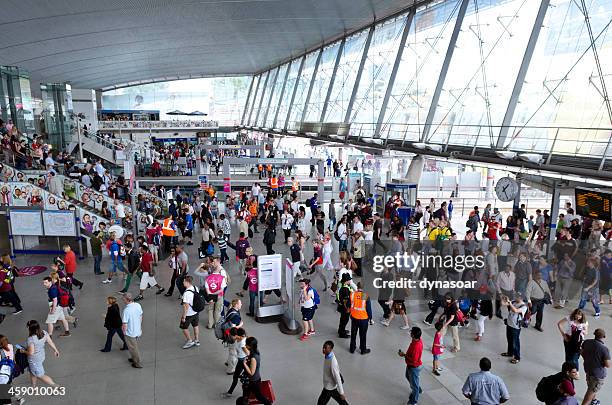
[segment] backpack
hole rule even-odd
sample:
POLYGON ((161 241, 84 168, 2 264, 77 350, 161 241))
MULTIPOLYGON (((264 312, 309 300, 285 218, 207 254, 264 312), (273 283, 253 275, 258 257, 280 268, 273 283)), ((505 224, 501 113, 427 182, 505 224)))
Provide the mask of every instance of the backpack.
POLYGON ((124 246, 122 244, 119 249, 119 254, 123 260, 126 256, 126 250, 124 246))
POLYGON ((310 290, 314 291, 313 292, 313 297, 314 295, 313 301, 316 308, 321 303, 319 294, 318 294, 317 290, 311 287, 310 286, 310 290))
POLYGON ((58 285, 58 290, 59 294, 58 301, 59 306, 64 307, 69 307, 70 305, 70 291, 66 288, 60 285, 58 285))
POLYGON ((470 216, 466 222, 466 226, 467 228, 471 228, 475 226, 477 222, 476 220, 476 216, 474 215, 472 216, 470 216))
POLYGON ((338 230, 337 227, 333 234, 335 240, 339 242, 340 241, 340 237, 338 233, 338 230))
POLYGON ((207 247, 206 254, 208 256, 212 256, 214 253, 214 246, 211 241, 211 243, 209 243, 207 247))
POLYGON ((559 396, 558 387, 561 381, 559 380, 558 375, 551 375, 542 378, 537 385, 536 390, 535 389, 537 399, 542 402, 550 403, 556 400, 559 396))
POLYGON ((219 319, 219 321, 215 324, 214 329, 215 337, 220 340, 224 342, 228 341, 229 337, 229 333, 231 326, 230 318, 232 314, 237 312, 234 310, 230 309, 223 318, 219 319))
POLYGON ((161 245, 161 238, 159 234, 160 233, 155 233, 152 238, 152 244, 158 247, 161 245))
POLYGON ((9 379, 8 383, 10 384, 15 376, 15 363, 13 359, 11 359, 5 354, 3 349, 0 349, 0 375, 8 375, 9 379), (5 369, 8 367, 8 370, 5 369))
POLYGON ((309 199, 308 198, 305 202, 306 207, 311 207, 311 200, 309 199))
POLYGON ((194 297, 193 296, 193 301, 191 306, 193 311, 197 312, 201 312, 204 308, 205 307, 205 303, 201 293, 196 291, 195 286, 193 290, 187 290, 193 293, 194 297))

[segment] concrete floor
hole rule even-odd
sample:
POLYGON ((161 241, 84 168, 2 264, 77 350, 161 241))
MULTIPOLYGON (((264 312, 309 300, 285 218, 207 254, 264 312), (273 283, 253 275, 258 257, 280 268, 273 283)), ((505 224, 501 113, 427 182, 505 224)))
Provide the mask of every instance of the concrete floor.
MULTIPOLYGON (((137 370, 129 366, 127 353, 119 351, 120 345, 116 339, 111 353, 100 353, 106 334, 103 324, 103 316, 106 311, 105 297, 115 294, 121 288, 117 280, 109 285, 100 284, 104 277, 93 275, 92 261, 88 259, 79 263, 77 277, 86 283, 82 291, 76 291, 78 327, 70 338, 54 338, 62 356, 55 359, 47 349, 46 371, 67 390, 64 397, 30 397, 27 403, 38 404, 90 405, 99 404, 233 404, 233 400, 220 399, 220 393, 228 388, 231 378, 225 374, 224 364, 226 351, 209 330, 202 329, 201 347, 187 350, 180 348, 184 342, 179 329, 179 307, 177 298, 158 297, 150 289, 141 303, 144 310, 143 336, 140 343, 144 368, 137 370)), ((366 356, 348 353, 348 341, 335 338, 338 318, 330 295, 321 293, 322 303, 315 319, 318 335, 305 342, 279 332, 276 324, 260 324, 245 316, 246 333, 259 339, 262 358, 262 378, 272 380, 279 404, 315 403, 322 386, 322 343, 329 338, 336 342, 336 353, 344 377, 348 401, 352 404, 367 405, 371 404, 398 405, 407 403, 409 387, 404 377, 404 362, 397 355, 397 349, 405 350, 410 340, 408 332, 399 329, 400 324, 397 319, 388 329, 378 324, 369 328, 368 341, 373 352, 366 356)), ((487 332, 482 342, 473 342, 475 324, 461 330, 462 350, 457 354, 446 353, 441 360, 445 370, 439 378, 431 375, 431 353, 423 354, 424 368, 421 374, 423 393, 420 403, 425 405, 467 403, 461 393, 462 384, 469 373, 478 371, 478 359, 485 355, 493 360, 493 372, 503 377, 511 394, 510 404, 536 404, 535 387, 541 377, 558 371, 563 360, 563 346, 555 323, 569 312, 548 307, 545 315, 544 334, 531 329, 523 330, 521 342, 523 359, 519 365, 512 365, 498 354, 506 350, 505 329, 501 319, 487 322, 487 332)), ((8 315, 0 329, 14 343, 24 342, 27 335, 25 324, 29 318, 44 322, 47 307, 46 294, 41 282, 44 274, 17 280, 17 288, 25 308, 19 316, 8 315)), ((428 309, 424 303, 409 303, 409 320, 423 329, 426 350, 433 340, 434 329, 421 323, 428 309)), ((598 327, 606 328, 612 335, 611 306, 604 304, 600 320, 592 320, 592 310, 587 308, 591 331, 598 327)), ((243 282, 234 263, 225 267, 234 278, 228 297, 234 297, 243 282)), ((50 257, 33 255, 17 258, 17 265, 48 264, 50 257)), ((163 262, 158 268, 158 280, 167 288, 171 274, 163 262)), ((608 381, 599 397, 604 405, 612 402, 612 382, 608 381)), ((198 266, 196 246, 187 248, 191 268, 198 266)), ((583 377, 577 384, 577 396, 581 398, 587 388, 583 377)), ((255 249, 258 254, 265 251, 261 241, 261 234, 256 234, 255 249)), ((21 376, 14 383, 20 386, 30 385, 27 377, 21 376)), ((381 319, 381 308, 374 302, 375 320, 381 319)), ((288 255, 288 247, 279 245, 276 252, 288 255)), ((130 291, 136 293, 137 284, 133 284, 130 291)), ((450 333, 445 343, 450 346, 450 333)), ((105 257, 103 267, 109 266, 105 257)))

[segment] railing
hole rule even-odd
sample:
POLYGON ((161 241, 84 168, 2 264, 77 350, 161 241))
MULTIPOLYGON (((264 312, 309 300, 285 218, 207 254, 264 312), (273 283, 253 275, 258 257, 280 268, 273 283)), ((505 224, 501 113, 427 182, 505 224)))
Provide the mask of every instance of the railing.
MULTIPOLYGON (((612 128, 598 127, 587 127, 509 126, 505 144, 505 150, 527 153, 537 153, 542 154, 544 160, 548 160, 552 154, 567 156, 595 158, 612 158, 612 128)), ((475 155, 478 149, 498 149, 496 146, 501 126, 436 124, 431 126, 425 143, 441 145, 445 151, 449 146, 457 146, 471 148, 471 154, 475 155)), ((406 144, 424 142, 420 139, 424 129, 424 124, 388 123, 383 126, 379 136, 374 138, 376 123, 352 123, 347 137, 368 142, 375 142, 386 144, 390 141, 406 144)))
POLYGON ((93 133, 88 133, 86 134, 82 133, 81 136, 92 140, 104 146, 109 149, 116 150, 122 150, 126 149, 129 144, 137 145, 135 143, 129 140, 123 139, 117 139, 103 136, 99 134, 93 133))
POLYGON ((171 120, 169 121, 99 121, 98 126, 99 130, 110 129, 152 129, 175 128, 192 128, 196 129, 205 128, 213 129, 218 128, 219 124, 218 121, 210 120, 171 120))

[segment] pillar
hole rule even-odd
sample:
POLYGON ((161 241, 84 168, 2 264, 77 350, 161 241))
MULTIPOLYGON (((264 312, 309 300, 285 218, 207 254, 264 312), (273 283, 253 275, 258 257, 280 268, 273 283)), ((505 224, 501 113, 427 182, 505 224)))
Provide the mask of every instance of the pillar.
POLYGON ((43 117, 45 124, 45 130, 47 134, 49 143, 51 143, 56 150, 63 150, 72 140, 71 128, 72 102, 71 86, 66 83, 44 83, 40 86, 42 95, 43 107, 44 112, 43 117))
POLYGON ((22 132, 32 135, 35 131, 34 117, 29 74, 22 69, 12 66, 0 66, 0 118, 7 123, 10 121, 22 132))
POLYGON ((407 171, 405 177, 408 183, 414 183, 418 184, 422 175, 423 170, 424 166, 424 157, 421 155, 416 155, 411 161, 407 171))
POLYGON ((550 222, 548 238, 547 251, 547 256, 549 259, 553 257, 554 253, 551 248, 556 238, 556 234, 559 212, 560 196, 561 190, 559 186, 558 182, 554 181, 552 185, 552 197, 550 213, 550 222))
POLYGON ((321 208, 323 208, 323 205, 325 201, 325 197, 324 176, 324 163, 323 159, 318 161, 317 182, 317 192, 319 196, 319 199, 321 208))
POLYGON ((487 168, 486 188, 485 197, 486 200, 492 200, 494 197, 493 193, 494 177, 494 169, 491 168, 487 168))

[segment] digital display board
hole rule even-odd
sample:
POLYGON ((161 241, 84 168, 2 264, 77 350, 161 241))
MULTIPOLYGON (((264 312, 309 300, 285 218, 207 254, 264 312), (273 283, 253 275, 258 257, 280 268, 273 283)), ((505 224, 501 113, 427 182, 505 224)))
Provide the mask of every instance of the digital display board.
POLYGON ((612 216, 611 211, 612 195, 611 193, 575 188, 576 214, 579 215, 605 221, 612 221, 612 216))

